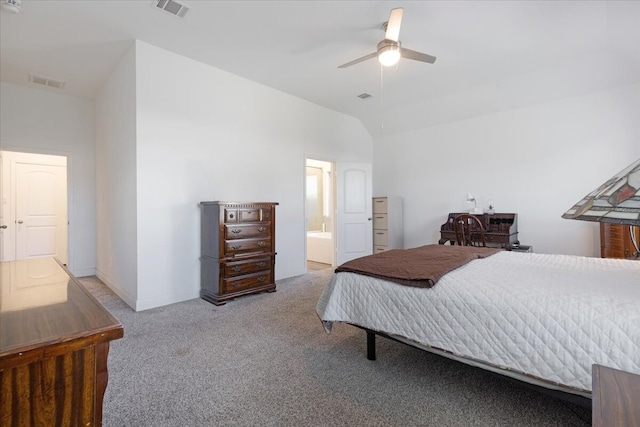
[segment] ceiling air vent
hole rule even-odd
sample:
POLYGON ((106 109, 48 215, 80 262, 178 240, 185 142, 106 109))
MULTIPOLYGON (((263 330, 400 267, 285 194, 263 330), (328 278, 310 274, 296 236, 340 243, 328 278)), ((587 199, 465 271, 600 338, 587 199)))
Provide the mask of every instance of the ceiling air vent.
POLYGON ((65 84, 65 82, 52 79, 34 75, 33 74, 29 74, 28 80, 33 83, 47 86, 59 89, 63 88, 65 84))
POLYGON ((183 18, 189 10, 189 7, 183 4, 173 0, 154 0, 152 6, 163 10, 170 13, 175 16, 183 18))
POLYGON ((373 96, 367 93, 363 93, 357 96, 363 100, 365 100, 373 96))

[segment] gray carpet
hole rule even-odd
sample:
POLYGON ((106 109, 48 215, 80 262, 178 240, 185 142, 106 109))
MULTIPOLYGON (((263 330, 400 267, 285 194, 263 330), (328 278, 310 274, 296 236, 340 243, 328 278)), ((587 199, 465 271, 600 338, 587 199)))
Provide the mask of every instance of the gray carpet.
POLYGON ((499 376, 378 337, 378 361, 367 361, 365 333, 351 326, 337 324, 330 336, 325 333, 315 312, 315 304, 332 271, 324 270, 277 282, 277 293, 266 293, 242 297, 219 307, 199 299, 135 313, 96 278, 82 278, 81 282, 124 324, 125 338, 112 342, 109 358, 109 382, 104 401, 104 422, 105 426, 372 426, 589 426, 591 414, 589 409, 571 404, 510 382, 499 376))

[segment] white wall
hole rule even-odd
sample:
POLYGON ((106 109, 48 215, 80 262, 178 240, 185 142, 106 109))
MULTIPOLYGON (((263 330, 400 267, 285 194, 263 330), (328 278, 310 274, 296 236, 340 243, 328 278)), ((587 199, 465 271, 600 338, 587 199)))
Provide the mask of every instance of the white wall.
POLYGON ((469 210, 465 196, 469 191, 479 199, 479 206, 485 208, 492 199, 498 212, 516 212, 519 216, 519 237, 522 244, 533 245, 535 252, 599 256, 599 233, 597 224, 587 222, 561 219, 561 215, 580 199, 640 156, 640 85, 636 84, 590 94, 430 127, 397 135, 375 138, 374 143, 374 194, 398 195, 404 198, 404 231, 405 247, 411 247, 438 242, 440 225, 446 221, 446 213, 469 210))
POLYGON ((136 115, 135 46, 132 46, 112 73, 97 97, 95 102, 96 116, 97 236, 97 276, 131 306, 135 307, 138 293, 137 288, 137 197, 136 174, 136 115))
POLYGON ((95 275, 96 248, 95 223, 96 219, 95 202, 95 169, 94 114, 92 101, 47 91, 18 86, 2 82, 0 86, 0 144, 2 149, 27 152, 68 156, 68 242, 69 252, 68 265, 72 273, 77 276, 95 275))
MULTIPOLYGON (((136 177, 129 184, 137 187, 136 209, 137 247, 137 294, 134 308, 140 310, 197 297, 199 293, 200 217, 198 202, 208 200, 245 201, 272 201, 281 203, 276 210, 276 280, 307 272, 304 255, 305 236, 304 207, 305 158, 307 154, 326 160, 372 162, 372 140, 360 121, 139 41, 136 45, 136 177)), ((113 240, 127 240, 126 231, 116 227, 113 240)), ((110 85, 107 92, 128 90, 124 86, 110 85)), ((110 158, 103 167, 115 169, 110 158)), ((108 109, 116 108, 112 102, 108 109)), ((132 218, 119 218, 126 222, 132 218)))

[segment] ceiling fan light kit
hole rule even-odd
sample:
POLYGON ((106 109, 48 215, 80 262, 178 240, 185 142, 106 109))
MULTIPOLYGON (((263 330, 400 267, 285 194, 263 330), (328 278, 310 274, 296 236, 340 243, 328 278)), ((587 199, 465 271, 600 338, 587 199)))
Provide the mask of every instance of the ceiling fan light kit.
POLYGON ((383 40, 378 44, 377 53, 379 62, 384 66, 392 66, 398 63, 401 56, 400 43, 389 40, 383 40))

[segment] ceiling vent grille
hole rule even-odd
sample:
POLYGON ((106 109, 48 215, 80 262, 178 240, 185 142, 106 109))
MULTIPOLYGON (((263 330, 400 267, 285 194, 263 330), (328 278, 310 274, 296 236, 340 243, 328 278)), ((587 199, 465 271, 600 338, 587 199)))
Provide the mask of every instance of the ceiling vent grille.
POLYGON ((154 0, 152 6, 163 10, 173 15, 178 17, 183 18, 189 10, 190 8, 183 4, 173 0, 154 0))
POLYGON ((367 93, 363 93, 357 96, 361 99, 364 100, 365 100, 371 97, 372 97, 372 95, 367 93))
POLYGON ((43 85, 59 89, 63 88, 65 84, 65 82, 52 79, 34 75, 33 74, 29 74, 28 80, 32 83, 43 85))

